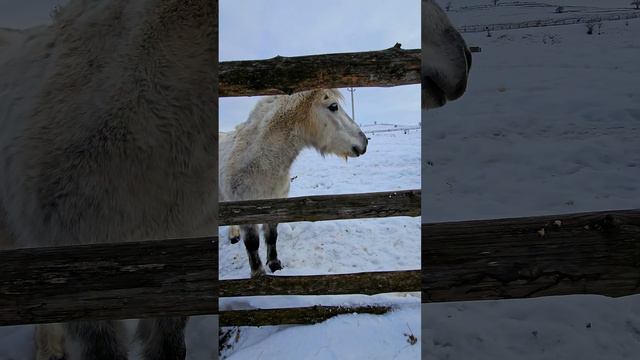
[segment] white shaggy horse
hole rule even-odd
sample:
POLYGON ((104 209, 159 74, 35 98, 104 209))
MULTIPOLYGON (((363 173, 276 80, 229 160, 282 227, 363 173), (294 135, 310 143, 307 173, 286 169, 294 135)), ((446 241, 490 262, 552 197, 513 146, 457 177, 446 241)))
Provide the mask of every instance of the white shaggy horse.
MULTIPOLYGON (((216 171, 217 106, 214 89, 217 34, 216 2, 208 0, 73 0, 58 13, 53 25, 19 32, 0 31, 0 241, 5 248, 115 242, 215 234, 217 200, 216 171)), ((39 326, 37 330, 37 359, 127 359, 129 351, 121 332, 122 325, 114 321, 75 321, 70 323, 39 326)), ((184 334, 185 318, 141 319, 137 332, 143 359, 180 359, 185 357, 184 334)))
POLYGON ((435 0, 422 0, 422 105, 424 109, 436 108, 442 106, 449 100, 454 100, 462 96, 466 89, 472 59, 471 54, 463 38, 449 21, 444 11, 436 4, 435 0))
MULTIPOLYGON (((289 192, 290 176, 289 171, 294 160, 303 149, 309 147, 314 148, 322 154, 333 154, 344 157, 356 157, 365 153, 368 142, 367 138, 354 121, 349 117, 340 104, 342 97, 338 90, 331 89, 306 91, 291 95, 267 97, 260 100, 250 114, 247 121, 237 126, 233 132, 220 134, 219 151, 219 181, 221 201, 250 200, 287 197, 289 192)), ((232 242, 237 242, 242 234, 248 255, 252 277, 264 274, 263 266, 258 253, 259 243, 258 225, 244 225, 239 228, 235 226, 230 226, 229 235, 232 242)), ((280 270, 282 266, 276 251, 277 223, 263 225, 267 250, 267 264, 272 272, 280 270)))

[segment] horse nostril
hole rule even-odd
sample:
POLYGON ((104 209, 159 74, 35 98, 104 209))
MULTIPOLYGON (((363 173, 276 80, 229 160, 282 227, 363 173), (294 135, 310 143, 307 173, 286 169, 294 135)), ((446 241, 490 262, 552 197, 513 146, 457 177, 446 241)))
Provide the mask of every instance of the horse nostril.
POLYGON ((365 152, 364 151, 360 152, 362 151, 355 145, 351 147, 353 152, 356 156, 360 156, 360 155, 365 152))

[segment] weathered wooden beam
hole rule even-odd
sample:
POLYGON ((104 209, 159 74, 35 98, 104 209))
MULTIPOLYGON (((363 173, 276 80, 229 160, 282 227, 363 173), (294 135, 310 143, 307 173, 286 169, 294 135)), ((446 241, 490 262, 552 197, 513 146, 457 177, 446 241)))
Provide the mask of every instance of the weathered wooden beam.
POLYGON ((640 210, 626 210, 493 220, 426 224, 422 225, 422 302, 433 302, 493 299, 526 298, 554 295, 581 294, 595 294, 617 297, 640 293, 640 210))
POLYGON ((219 97, 291 94, 295 92, 319 88, 368 87, 386 87, 421 83, 421 49, 404 50, 400 48, 400 43, 395 46, 386 50, 290 57, 279 56, 264 60, 228 61, 219 63, 219 97))
POLYGON ((589 14, 583 13, 577 16, 573 16, 561 18, 538 20, 533 20, 507 23, 472 25, 467 25, 456 28, 459 32, 463 33, 484 32, 489 31, 512 30, 516 29, 566 25, 581 24, 586 24, 590 22, 615 21, 629 19, 640 18, 640 12, 627 10, 623 12, 611 13, 589 14))
POLYGON ((266 276, 255 279, 220 280, 220 297, 279 295, 327 295, 350 294, 365 294, 369 295, 393 292, 407 292, 420 291, 421 270, 411 270, 408 271, 366 272, 358 273, 327 275, 295 276, 266 276))
POLYGON ((403 216, 420 216, 420 208, 421 190, 406 190, 400 191, 337 195, 308 196, 279 199, 257 200, 219 203, 219 225, 230 225, 291 222, 300 221, 312 221, 403 216))
POLYGON ((350 306, 321 306, 317 305, 312 307, 292 308, 264 309, 242 310, 220 311, 219 323, 221 327, 226 326, 262 326, 292 324, 313 324, 321 322, 338 315, 356 313, 375 314, 379 315, 384 314, 393 309, 389 306, 385 306, 373 305, 348 307, 350 306))
POLYGON ((217 238, 192 238, 155 241, 24 249, 0 251, 0 325, 58 322, 71 320, 141 318, 158 316, 216 314, 218 309, 217 262, 217 238))

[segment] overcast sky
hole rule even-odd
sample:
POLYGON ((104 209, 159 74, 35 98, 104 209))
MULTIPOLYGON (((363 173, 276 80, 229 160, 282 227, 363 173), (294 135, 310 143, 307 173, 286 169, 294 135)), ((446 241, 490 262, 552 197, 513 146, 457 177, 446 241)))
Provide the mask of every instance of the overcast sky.
MULTIPOLYGON (((415 49, 420 47, 420 0, 375 1, 367 0, 336 0, 314 1, 279 0, 221 0, 219 4, 219 37, 220 61, 233 60, 266 59, 276 56, 294 56, 329 53, 380 50, 392 47, 397 41, 406 49, 415 49)), ((400 124, 418 124, 420 120, 420 85, 411 85, 388 88, 358 88, 355 93, 355 116, 358 123, 388 122, 400 124)), ((220 98, 220 131, 231 130, 236 124, 245 120, 258 97, 220 98)), ((346 112, 351 113, 350 95, 344 88, 346 112)))

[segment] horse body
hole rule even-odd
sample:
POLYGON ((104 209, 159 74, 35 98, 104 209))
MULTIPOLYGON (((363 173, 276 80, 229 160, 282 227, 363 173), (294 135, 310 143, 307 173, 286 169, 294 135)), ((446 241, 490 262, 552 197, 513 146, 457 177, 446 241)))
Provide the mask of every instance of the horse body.
MULTIPOLYGON (((304 148, 311 147, 317 149, 322 155, 330 153, 345 157, 356 157, 365 153, 368 141, 360 129, 339 105, 342 95, 336 90, 311 90, 287 96, 267 97, 258 102, 250 114, 247 121, 237 126, 233 132, 220 134, 219 151, 220 162, 219 173, 220 199, 224 201, 251 200, 288 197, 291 165, 304 148)), ((236 242, 242 235, 248 253, 252 276, 258 276, 264 273, 261 261, 258 254, 259 238, 257 225, 246 225, 239 228, 231 225, 229 234, 232 242, 236 242)), ((272 272, 281 269, 275 245, 277 237, 277 224, 265 224, 263 228, 267 245, 267 264, 272 272)))
POLYGON ((472 56, 463 38, 451 23, 445 13, 434 0, 422 0, 422 103, 422 107, 426 109, 441 107, 448 101, 457 99, 462 96, 466 89, 468 76, 472 61, 472 56))
MULTIPOLYGON (((51 26, 16 32, 0 31, 0 178, 0 241, 4 247, 22 247, 131 241, 215 234, 217 198, 215 96, 213 89, 216 34, 214 4, 206 0, 178 0, 102 1, 76 0, 62 9, 51 26)), ((38 328, 38 360, 65 357, 70 358, 97 358, 126 359, 128 350, 121 337, 119 325, 111 321, 87 321, 38 328), (49 343, 64 340, 63 345, 49 343)), ((144 341, 143 358, 153 359, 184 352, 183 333, 185 318, 141 320, 138 335, 144 341)))

